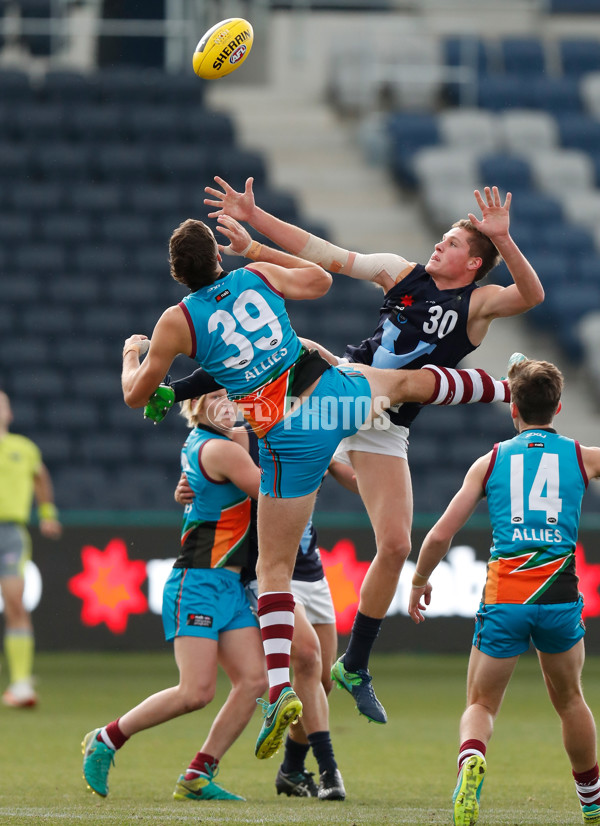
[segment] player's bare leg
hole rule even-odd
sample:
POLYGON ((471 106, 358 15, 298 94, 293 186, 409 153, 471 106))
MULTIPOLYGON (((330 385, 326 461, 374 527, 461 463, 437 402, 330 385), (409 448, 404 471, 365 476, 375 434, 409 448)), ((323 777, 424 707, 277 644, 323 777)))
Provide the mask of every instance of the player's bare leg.
POLYGON ((496 401, 506 402, 510 401, 510 395, 506 381, 496 379, 481 369, 469 369, 445 368, 434 365, 427 365, 417 370, 392 370, 375 368, 360 364, 352 364, 353 368, 361 371, 369 381, 373 403, 371 415, 375 419, 386 407, 403 402, 418 402, 422 404, 449 405, 480 403, 488 403, 496 401))
POLYGON ((346 689, 353 697, 359 712, 373 722, 384 723, 388 720, 385 710, 375 695, 368 669, 371 650, 388 609, 395 595, 400 573, 410 550, 412 511, 412 490, 408 463, 404 458, 356 451, 348 451, 356 477, 360 494, 374 529, 377 551, 361 587, 359 606, 347 649, 332 670, 332 677, 339 687, 346 689))
POLYGON ((303 706, 290 685, 290 654, 294 625, 294 601, 291 591, 291 579, 296 556, 303 531, 312 513, 316 496, 315 492, 304 496, 291 498, 273 498, 260 493, 258 505, 258 531, 259 555, 256 570, 259 590, 258 613, 266 659, 269 682, 269 702, 263 701, 264 721, 256 744, 255 753, 260 760, 271 756, 279 749, 287 728, 299 717, 303 706))

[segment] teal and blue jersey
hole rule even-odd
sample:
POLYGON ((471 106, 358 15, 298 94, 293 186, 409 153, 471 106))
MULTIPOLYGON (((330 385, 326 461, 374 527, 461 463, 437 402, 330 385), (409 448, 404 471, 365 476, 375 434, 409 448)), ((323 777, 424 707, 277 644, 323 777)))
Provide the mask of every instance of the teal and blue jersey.
POLYGON ((302 346, 289 321, 283 295, 273 287, 263 275, 249 268, 242 267, 227 274, 212 284, 187 295, 179 304, 186 316, 192 336, 192 356, 229 394, 242 396, 257 389, 292 366, 302 352, 302 346))
POLYGON ((212 479, 202 464, 202 451, 208 442, 215 439, 228 441, 226 436, 209 427, 199 426, 191 431, 182 449, 181 456, 181 466, 194 493, 194 501, 184 509, 180 554, 175 563, 175 568, 214 568, 228 566, 242 566, 246 564, 251 510, 249 497, 230 481, 220 481, 212 479))
POLYGON ((483 599, 485 604, 506 603, 555 603, 578 600, 577 578, 575 574, 575 554, 582 499, 588 483, 578 442, 560 435, 551 429, 527 429, 516 436, 495 446, 484 482, 484 490, 487 497, 493 538, 483 599))

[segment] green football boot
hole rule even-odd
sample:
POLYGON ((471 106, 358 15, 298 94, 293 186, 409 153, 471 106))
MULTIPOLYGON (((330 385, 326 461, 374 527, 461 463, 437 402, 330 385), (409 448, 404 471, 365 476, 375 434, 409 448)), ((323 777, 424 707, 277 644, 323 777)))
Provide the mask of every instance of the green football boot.
POLYGON ((582 805, 582 815, 584 824, 600 824, 600 806, 596 804, 592 804, 590 805, 582 805))
POLYGON ((108 796, 108 776, 111 765, 114 765, 114 759, 115 751, 109 747, 102 741, 97 740, 97 736, 101 729, 97 728, 85 735, 82 745, 83 761, 83 775, 89 789, 93 792, 103 797, 108 796))
POLYGON ((359 714, 364 715, 369 721, 381 724, 387 723, 387 715, 384 708, 376 696, 371 683, 372 677, 368 670, 360 669, 356 672, 347 671, 344 665, 343 656, 334 663, 331 672, 331 678, 338 688, 346 690, 354 698, 359 714))
POLYGON ((282 690, 278 698, 274 703, 270 704, 260 697, 257 701, 263 708, 263 724, 256 743, 255 756, 259 759, 264 759, 273 756, 281 746, 285 733, 289 726, 301 716, 302 704, 299 698, 290 686, 286 686, 282 690))
POLYGON ((185 774, 180 775, 177 781, 173 794, 174 800, 192 800, 196 801, 211 800, 225 800, 246 801, 243 797, 230 792, 212 781, 218 772, 218 767, 205 764, 206 772, 197 776, 192 779, 186 780, 185 774))
POLYGON ((453 795, 453 820, 454 826, 476 826, 479 814, 479 803, 482 785, 485 778, 486 766, 485 757, 474 755, 464 760, 453 795))

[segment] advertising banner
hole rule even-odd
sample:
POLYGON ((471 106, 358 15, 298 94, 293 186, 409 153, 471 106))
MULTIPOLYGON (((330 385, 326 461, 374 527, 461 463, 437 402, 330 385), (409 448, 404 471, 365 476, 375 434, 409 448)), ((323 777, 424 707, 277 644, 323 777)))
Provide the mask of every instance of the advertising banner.
MULTIPOLYGON (((89 526, 67 526, 59 543, 43 539, 36 530, 32 531, 34 554, 27 570, 25 600, 34 617, 38 650, 147 650, 164 648, 161 614, 163 584, 178 552, 179 526, 89 526)), ((473 619, 483 587, 490 537, 488 528, 465 528, 456 538, 451 549, 432 577, 433 593, 426 622, 417 627, 407 616, 408 595, 415 563, 411 559, 406 563, 392 604, 376 645, 378 651, 415 651, 458 652, 467 650, 473 633, 473 619)), ((319 536, 322 558, 335 606, 338 632, 342 638, 349 633, 358 603, 360 587, 376 548, 370 527, 319 527, 319 536)), ((585 601, 586 645, 589 652, 600 653, 600 555, 597 550, 600 531, 582 529, 577 550, 577 571, 585 601)), ((413 530, 414 559, 427 530, 413 530)))

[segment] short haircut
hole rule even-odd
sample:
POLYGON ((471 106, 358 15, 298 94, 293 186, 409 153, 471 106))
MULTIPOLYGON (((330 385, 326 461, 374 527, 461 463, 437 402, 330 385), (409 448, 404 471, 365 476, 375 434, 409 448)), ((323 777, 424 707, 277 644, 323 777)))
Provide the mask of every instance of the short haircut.
POLYGON ((218 249, 213 231, 201 221, 193 219, 187 219, 178 226, 171 235, 169 246, 169 257, 171 274, 174 279, 188 287, 192 292, 209 285, 215 281, 220 272, 219 262, 217 257, 218 249))
POLYGON ((526 360, 512 365, 507 373, 512 400, 518 409, 521 418, 526 424, 543 425, 551 422, 559 405, 564 383, 563 375, 555 365, 549 362, 526 359, 526 360))
POLYGON ((196 398, 186 399, 180 403, 180 413, 187 422, 188 426, 192 428, 196 427, 199 422, 199 415, 203 412, 205 404, 205 395, 196 398), (196 401, 200 402, 200 404, 196 406, 196 401))
POLYGON ((478 230, 469 219, 461 219, 452 225, 453 229, 456 227, 466 229, 470 236, 469 245, 470 254, 474 257, 480 257, 482 261, 474 280, 476 282, 482 280, 493 268, 499 264, 502 258, 496 247, 487 235, 478 230))

